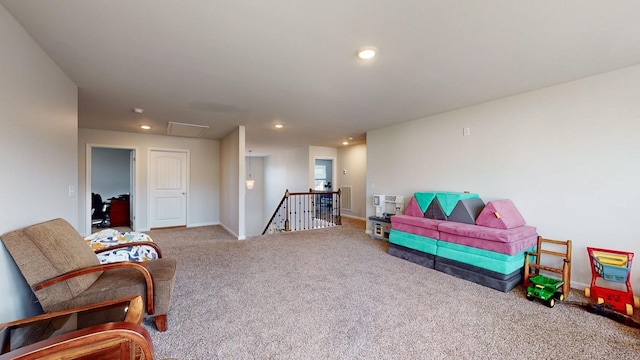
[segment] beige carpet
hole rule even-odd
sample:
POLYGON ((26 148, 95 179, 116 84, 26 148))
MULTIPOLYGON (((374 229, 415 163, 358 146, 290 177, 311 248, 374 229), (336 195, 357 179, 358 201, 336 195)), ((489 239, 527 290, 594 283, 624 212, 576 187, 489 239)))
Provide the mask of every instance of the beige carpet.
MULTIPOLYGON (((364 232, 364 222, 345 219, 345 225, 339 227, 258 237, 242 241, 235 240, 218 226, 150 231, 151 238, 162 246, 165 256, 178 258, 178 272, 167 333, 158 333, 150 322, 144 321, 152 336, 157 358, 196 359, 558 359, 635 359, 640 357, 640 331, 562 303, 551 309, 538 302, 527 302, 521 286, 506 294, 388 255, 385 241, 371 240, 364 232)), ((577 290, 567 300, 586 301, 577 290)))

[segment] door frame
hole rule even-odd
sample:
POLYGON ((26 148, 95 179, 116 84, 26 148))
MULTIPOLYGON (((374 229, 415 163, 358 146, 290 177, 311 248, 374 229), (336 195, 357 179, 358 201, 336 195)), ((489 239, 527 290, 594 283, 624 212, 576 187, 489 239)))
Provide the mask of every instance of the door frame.
POLYGON ((188 149, 162 148, 150 147, 147 150, 147 222, 147 228, 152 230, 152 204, 151 173, 152 175, 151 166, 152 168, 151 153, 154 151, 159 151, 179 153, 186 153, 186 174, 185 185, 186 189, 185 202, 185 227, 189 227, 189 208, 190 186, 190 150, 188 149))
POLYGON ((91 194, 92 186, 91 188, 92 156, 92 149, 97 148, 116 149, 131 150, 133 154, 133 167, 130 162, 130 166, 134 171, 129 175, 133 177, 132 192, 130 195, 130 219, 132 214, 134 219, 131 219, 131 228, 133 232, 138 228, 137 219, 139 219, 137 212, 138 211, 137 207, 139 196, 139 163, 138 159, 139 148, 136 146, 128 146, 101 144, 86 143, 85 168, 85 234, 90 235, 91 233, 91 202, 92 198, 91 194))

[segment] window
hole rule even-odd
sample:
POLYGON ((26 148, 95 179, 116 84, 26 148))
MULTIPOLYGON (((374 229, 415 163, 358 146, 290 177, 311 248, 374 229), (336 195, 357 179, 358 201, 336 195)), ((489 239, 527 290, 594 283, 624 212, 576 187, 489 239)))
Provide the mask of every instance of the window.
POLYGON ((315 177, 314 190, 318 190, 322 191, 325 190, 326 180, 327 182, 326 175, 326 166, 324 165, 315 165, 315 177))

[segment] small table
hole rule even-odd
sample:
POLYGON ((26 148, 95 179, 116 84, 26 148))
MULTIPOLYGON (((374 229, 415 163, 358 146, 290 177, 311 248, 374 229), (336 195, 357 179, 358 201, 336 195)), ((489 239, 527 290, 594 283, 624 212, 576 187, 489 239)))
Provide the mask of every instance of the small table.
MULTIPOLYGON (((142 346, 152 349, 148 332, 140 326, 144 311, 143 302, 141 296, 136 296, 50 313, 44 314, 21 320, 0 324, 0 360, 10 359, 45 348, 54 346, 58 342, 64 341, 73 343, 75 345, 66 345, 63 350, 68 352, 71 346, 75 346, 86 350, 76 350, 75 353, 82 355, 81 351, 91 351, 91 355, 97 352, 113 352, 113 349, 102 348, 96 349, 96 344, 104 339, 104 334, 99 340, 96 335, 92 340, 91 335, 102 332, 116 331, 137 332, 142 339, 149 338, 149 343, 142 346), (76 341, 73 336, 86 337, 86 341, 76 341)), ((119 340, 110 339, 111 343, 115 343, 119 340)), ((112 358, 109 356, 102 356, 101 358, 112 358)), ((28 358, 40 358, 38 357, 24 357, 28 358)))

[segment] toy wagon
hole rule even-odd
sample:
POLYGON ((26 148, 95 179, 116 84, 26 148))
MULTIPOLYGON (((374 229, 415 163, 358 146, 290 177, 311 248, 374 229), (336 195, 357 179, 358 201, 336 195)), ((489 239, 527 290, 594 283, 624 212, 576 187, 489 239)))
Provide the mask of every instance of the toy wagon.
POLYGON ((552 308, 555 306, 556 300, 560 301, 564 300, 563 292, 558 290, 564 283, 564 281, 549 278, 542 275, 537 275, 528 279, 532 285, 528 286, 526 297, 529 300, 533 300, 536 298, 542 300, 548 307, 552 308))
POLYGON ((592 297, 596 299, 598 304, 606 303, 615 311, 631 316, 633 315, 633 308, 640 308, 640 298, 634 296, 630 281, 631 266, 634 254, 630 252, 587 247, 587 249, 591 262, 592 280, 590 286, 584 289, 585 297, 592 297), (626 291, 622 291, 596 285, 596 281, 599 277, 607 281, 626 285, 626 291))

